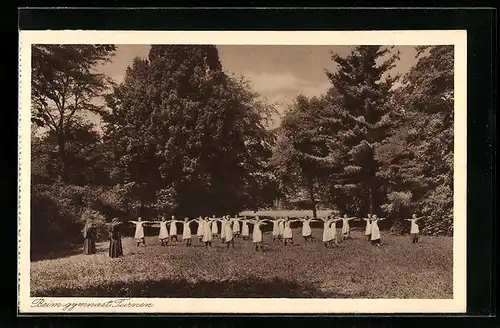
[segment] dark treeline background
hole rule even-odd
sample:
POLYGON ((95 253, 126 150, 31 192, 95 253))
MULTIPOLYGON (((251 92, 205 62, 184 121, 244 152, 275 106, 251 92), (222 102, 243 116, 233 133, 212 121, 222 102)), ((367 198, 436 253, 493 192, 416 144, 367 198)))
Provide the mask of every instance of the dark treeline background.
MULTIPOLYGON (((147 59, 136 58, 126 70, 124 81, 118 84, 95 70, 96 66, 112 59, 117 47, 110 45, 34 45, 32 49, 32 76, 31 233, 32 249, 41 250, 78 241, 84 219, 91 217, 102 227, 114 217, 127 221, 138 216, 151 220, 161 215, 191 216, 235 214, 244 209, 297 208, 311 209, 336 208, 349 215, 364 216, 370 212, 388 218, 388 226, 398 233, 409 227, 402 221, 415 212, 429 217, 422 222, 422 232, 429 234, 451 235, 453 215, 453 46, 417 47, 418 61, 405 76, 392 76, 388 74, 400 58, 393 48, 380 46, 357 46, 348 57, 331 56, 338 66, 337 72, 326 72, 331 84, 330 90, 321 97, 298 96, 287 110, 278 128, 270 130, 268 121, 277 111, 252 90, 248 81, 227 74, 222 67, 216 46, 204 45, 183 46, 153 45, 147 59), (101 130, 84 119, 86 111, 98 114, 103 122, 101 130)), ((105 229, 100 229, 100 236, 105 239, 105 229)))

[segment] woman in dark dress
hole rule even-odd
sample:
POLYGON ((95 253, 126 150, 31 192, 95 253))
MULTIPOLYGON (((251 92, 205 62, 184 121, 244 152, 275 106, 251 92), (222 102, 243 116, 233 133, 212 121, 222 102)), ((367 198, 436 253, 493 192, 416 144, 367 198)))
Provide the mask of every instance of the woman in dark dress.
POLYGON ((123 256, 123 251, 121 239, 120 228, 120 224, 121 224, 117 218, 114 218, 112 221, 109 233, 110 241, 109 252, 109 256, 112 258, 116 258, 122 256, 123 256))
POLYGON ((96 232, 91 220, 89 218, 86 223, 83 230, 84 244, 84 254, 89 255, 95 254, 96 252, 96 232))

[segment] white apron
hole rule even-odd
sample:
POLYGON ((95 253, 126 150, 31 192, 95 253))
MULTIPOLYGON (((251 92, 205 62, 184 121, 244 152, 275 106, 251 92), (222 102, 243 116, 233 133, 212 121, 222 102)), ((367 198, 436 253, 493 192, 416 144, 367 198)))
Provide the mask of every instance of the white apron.
POLYGON ((302 233, 303 237, 307 237, 311 235, 312 232, 310 226, 310 220, 306 219, 307 220, 303 220, 302 231, 302 233))
POLYGON ((234 220, 233 223, 233 232, 235 233, 239 233, 240 231, 240 224, 239 220, 234 220))
POLYGON ((188 222, 184 222, 183 225, 183 230, 182 239, 190 239, 192 237, 191 234, 190 223, 188 222))
POLYGON ((332 221, 330 225, 330 230, 331 238, 332 240, 336 238, 337 234, 337 221, 332 221))
POLYGON ((174 236, 177 235, 177 227, 176 225, 177 221, 172 221, 171 223, 170 232, 170 236, 174 236))
POLYGON ((288 221, 284 223, 284 227, 283 238, 287 239, 291 239, 293 235, 292 230, 290 227, 290 222, 288 221))
POLYGON ((169 234, 167 226, 167 222, 163 222, 163 220, 160 224, 159 239, 164 239, 168 238, 169 234))
POLYGON ((242 224, 242 236, 249 236, 249 232, 248 221, 246 220, 244 220, 242 224))
POLYGON ((134 234, 135 239, 140 239, 144 238, 144 231, 143 226, 144 222, 140 221, 142 222, 136 222, 135 225, 136 225, 135 232, 135 236, 134 234))
POLYGON ((367 236, 371 234, 371 220, 366 220, 365 236, 367 236))
POLYGON ((284 222, 285 221, 281 220, 279 222, 279 235, 281 235, 282 236, 284 232, 284 222))
POLYGON ((419 233, 419 228, 415 220, 412 219, 411 224, 411 228, 410 233, 415 234, 419 233))
POLYGON ((349 221, 350 220, 342 218, 344 219, 341 220, 343 220, 342 229, 342 233, 345 234, 349 233, 350 229, 349 225, 349 221))
POLYGON ((198 221, 197 236, 199 237, 203 237, 205 230, 205 220, 201 219, 198 221))
POLYGON ((331 222, 331 220, 326 220, 325 222, 324 220, 323 237, 323 242, 327 242, 332 240, 332 235, 330 226, 331 222))
POLYGON ((260 229, 261 222, 256 222, 254 225, 253 233, 252 238, 254 243, 262 242, 262 233, 260 229))
POLYGON ((380 239, 380 231, 378 225, 378 221, 376 220, 374 220, 371 225, 371 240, 376 240, 380 239))
POLYGON ((227 220, 224 226, 224 228, 222 232, 224 236, 224 238, 226 242, 230 242, 233 238, 233 231, 229 222, 227 220))
POLYGON ((211 225, 214 223, 211 221, 206 221, 204 224, 204 232, 202 241, 204 242, 208 242, 212 241, 212 236, 211 225))
POLYGON ((225 238, 225 231, 227 223, 227 222, 224 218, 221 222, 221 225, 220 236, 223 241, 225 238))
POLYGON ((274 237, 279 236, 280 232, 279 225, 280 221, 276 220, 274 220, 273 223, 273 229, 272 233, 274 237))

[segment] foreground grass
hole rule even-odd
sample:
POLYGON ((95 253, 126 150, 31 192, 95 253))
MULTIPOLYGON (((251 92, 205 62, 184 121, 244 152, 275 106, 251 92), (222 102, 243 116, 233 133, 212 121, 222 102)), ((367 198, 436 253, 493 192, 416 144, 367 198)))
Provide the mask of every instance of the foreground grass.
POLYGON ((36 297, 76 296, 87 297, 243 297, 330 298, 452 298, 452 238, 423 236, 420 243, 416 245, 411 243, 408 236, 383 235, 383 247, 372 247, 359 231, 353 231, 353 238, 335 248, 325 249, 321 241, 322 229, 313 229, 314 243, 303 245, 298 228, 294 233, 294 240, 298 245, 286 248, 279 242, 273 243, 270 234, 264 234, 265 252, 255 252, 251 241, 236 239, 235 248, 227 249, 217 239, 213 244, 213 248, 205 249, 194 237, 193 246, 187 247, 175 242, 166 247, 161 247, 155 237, 147 238, 147 247, 136 247, 132 238, 125 238, 123 242, 125 257, 113 260, 107 256, 107 243, 98 243, 98 254, 90 256, 81 254, 60 258, 31 262, 31 296, 36 297))

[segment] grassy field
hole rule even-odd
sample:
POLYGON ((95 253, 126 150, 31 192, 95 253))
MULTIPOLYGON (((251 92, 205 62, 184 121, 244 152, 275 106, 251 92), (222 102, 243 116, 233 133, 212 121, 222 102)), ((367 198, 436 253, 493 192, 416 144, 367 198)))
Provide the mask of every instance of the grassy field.
POLYGON ((236 240, 234 249, 227 249, 219 240, 215 240, 212 249, 206 249, 193 237, 193 246, 187 247, 175 242, 166 247, 160 246, 156 237, 148 237, 146 247, 136 247, 132 238, 123 238, 124 258, 112 259, 107 256, 108 243, 98 243, 98 254, 90 256, 82 255, 52 254, 52 258, 31 262, 31 296, 36 297, 76 296, 87 297, 216 297, 220 298, 237 297, 318 298, 452 298, 452 238, 421 236, 421 243, 415 245, 410 242, 409 236, 382 235, 383 247, 372 247, 360 231, 353 231, 351 239, 331 249, 325 249, 321 241, 322 229, 313 228, 314 243, 303 244, 299 229, 294 229, 294 246, 285 247, 279 242, 272 242, 272 236, 268 233, 264 234, 265 252, 255 252, 251 241, 236 240))

